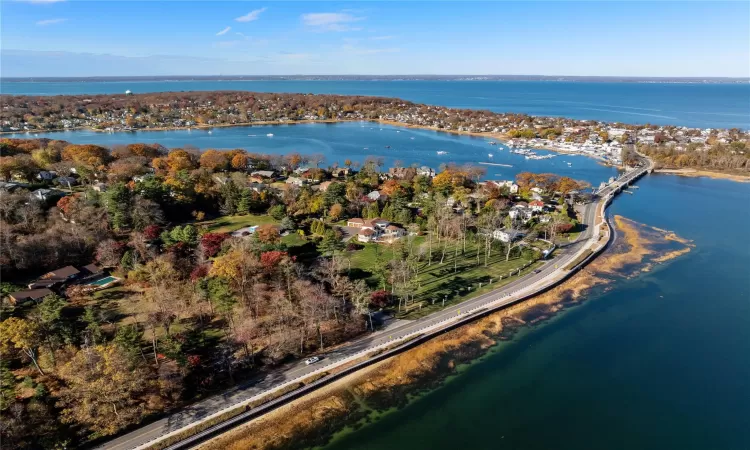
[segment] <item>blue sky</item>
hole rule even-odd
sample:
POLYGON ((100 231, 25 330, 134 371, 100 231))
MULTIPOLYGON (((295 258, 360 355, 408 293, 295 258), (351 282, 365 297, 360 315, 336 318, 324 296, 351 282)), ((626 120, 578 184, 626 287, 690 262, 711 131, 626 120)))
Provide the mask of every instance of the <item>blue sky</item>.
POLYGON ((505 74, 647 76, 750 76, 750 2, 522 2, 373 2, 117 1, 1 0, 2 76, 66 76, 266 74, 505 74))

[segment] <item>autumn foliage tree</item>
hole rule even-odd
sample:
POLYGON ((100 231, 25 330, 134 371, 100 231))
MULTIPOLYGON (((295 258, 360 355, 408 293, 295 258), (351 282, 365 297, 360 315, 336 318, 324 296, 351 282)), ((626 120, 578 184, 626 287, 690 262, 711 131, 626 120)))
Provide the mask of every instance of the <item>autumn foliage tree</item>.
POLYGON ((93 432, 102 435, 111 435, 125 427, 139 422, 149 411, 148 393, 154 389, 154 382, 148 371, 135 360, 129 358, 127 354, 116 345, 102 345, 80 349, 59 371, 59 375, 65 382, 59 393, 58 405, 61 409, 62 422, 84 425, 93 432))
POLYGON ((226 233, 206 233, 201 236, 200 243, 201 248, 205 257, 212 257, 217 255, 221 248, 223 242, 228 239, 230 235, 226 233))

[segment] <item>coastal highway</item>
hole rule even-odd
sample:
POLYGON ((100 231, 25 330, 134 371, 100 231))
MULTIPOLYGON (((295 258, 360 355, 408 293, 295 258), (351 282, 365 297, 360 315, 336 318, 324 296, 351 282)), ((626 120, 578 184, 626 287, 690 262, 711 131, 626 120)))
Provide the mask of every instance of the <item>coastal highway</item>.
POLYGON ((180 432, 202 421, 225 412, 302 379, 363 357, 375 350, 389 347, 407 338, 426 333, 431 333, 446 327, 467 316, 483 310, 502 308, 558 283, 571 273, 564 268, 587 249, 597 245, 601 228, 597 225, 597 211, 604 208, 622 186, 631 182, 650 168, 650 163, 625 174, 611 185, 600 191, 597 200, 585 206, 582 222, 587 226, 576 241, 560 249, 537 270, 523 277, 518 278, 496 290, 483 294, 411 322, 371 334, 318 355, 322 361, 308 366, 301 361, 287 365, 232 388, 221 394, 201 400, 159 420, 139 428, 103 444, 98 448, 113 450, 145 449, 171 434, 180 432))

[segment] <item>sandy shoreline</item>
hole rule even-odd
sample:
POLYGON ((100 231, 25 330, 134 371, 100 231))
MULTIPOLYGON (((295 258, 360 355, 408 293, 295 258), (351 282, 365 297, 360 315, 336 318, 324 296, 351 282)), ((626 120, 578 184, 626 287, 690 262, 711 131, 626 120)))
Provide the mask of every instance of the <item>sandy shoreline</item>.
POLYGON ((653 172, 662 174, 675 175, 689 177, 705 177, 715 179, 725 179, 737 182, 750 183, 750 175, 741 175, 694 169, 657 169, 653 172))

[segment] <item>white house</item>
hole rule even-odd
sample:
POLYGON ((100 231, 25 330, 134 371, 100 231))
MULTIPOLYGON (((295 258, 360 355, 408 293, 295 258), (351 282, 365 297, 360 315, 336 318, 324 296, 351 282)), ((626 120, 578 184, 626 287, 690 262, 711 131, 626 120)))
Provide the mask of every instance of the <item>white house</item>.
POLYGON ((498 229, 494 231, 492 235, 494 239, 499 240, 506 243, 514 241, 524 236, 523 233, 515 229, 503 230, 498 229))
POLYGON ((373 229, 369 228, 364 228, 359 231, 357 235, 358 242, 374 242, 377 238, 377 233, 373 229))
POLYGON ((285 181, 286 184, 291 184, 299 186, 303 186, 306 183, 304 179, 297 177, 288 177, 285 181))
POLYGON ((531 209, 524 206, 515 206, 509 211, 508 215, 514 220, 520 219, 521 220, 527 221, 531 219, 533 215, 533 213, 531 209))
POLYGON ((430 177, 431 178, 435 176, 435 170, 427 166, 421 166, 421 167, 417 169, 417 175, 422 176, 430 177))
POLYGON ((275 176, 275 172, 271 170, 262 170, 258 171, 255 171, 251 172, 250 176, 255 176, 263 178, 272 178, 275 176))
POLYGON ((375 190, 367 194, 367 197, 371 200, 376 201, 381 198, 382 195, 381 194, 379 191, 375 190))

